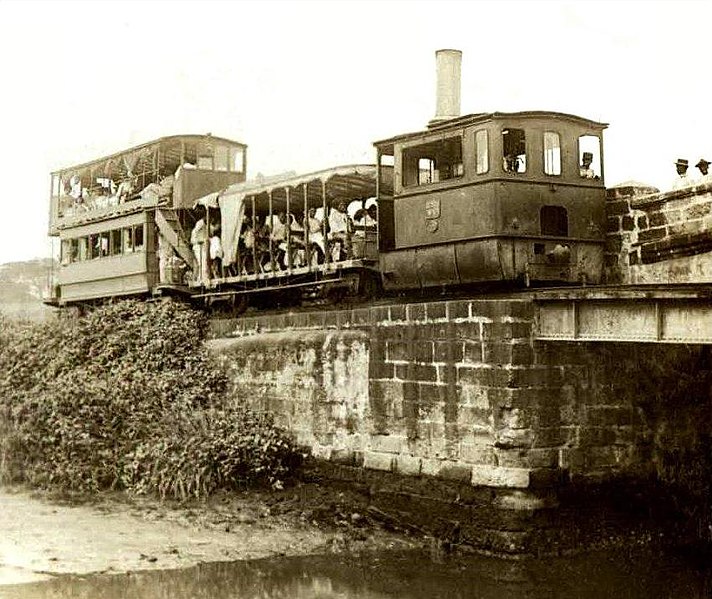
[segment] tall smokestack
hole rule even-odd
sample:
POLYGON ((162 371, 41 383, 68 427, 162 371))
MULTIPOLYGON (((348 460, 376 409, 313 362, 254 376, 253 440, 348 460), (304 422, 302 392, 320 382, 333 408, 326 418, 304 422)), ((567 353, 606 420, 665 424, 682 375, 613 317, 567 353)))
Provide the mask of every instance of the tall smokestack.
POLYGON ((462 52, 454 49, 442 49, 436 51, 436 114, 429 124, 433 124, 460 116, 461 66, 462 52))

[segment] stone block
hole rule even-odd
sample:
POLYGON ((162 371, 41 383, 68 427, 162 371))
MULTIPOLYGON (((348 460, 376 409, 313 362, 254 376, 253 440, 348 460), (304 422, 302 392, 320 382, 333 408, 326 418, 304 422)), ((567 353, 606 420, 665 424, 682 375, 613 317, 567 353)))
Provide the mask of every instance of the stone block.
POLYGON ((549 428, 538 428, 535 433, 532 443, 533 448, 550 448, 559 447, 565 445, 573 445, 576 441, 576 427, 551 427, 549 428))
POLYGON ((421 472, 422 458, 405 454, 401 454, 395 457, 395 470, 399 473, 408 476, 420 476, 421 472))
POLYGON ((415 361, 423 363, 432 363, 434 358, 434 350, 432 341, 419 341, 414 344, 414 356, 415 361))
POLYGON ((458 481, 469 483, 472 478, 472 466, 449 460, 445 460, 440 463, 437 476, 442 479, 458 481))
POLYGON ((442 460, 440 459, 427 457, 421 459, 421 474, 425 476, 430 476, 435 477, 439 474, 440 467, 442 460))
POLYGON ((426 304, 426 315, 428 320, 432 320, 445 319, 447 316, 447 302, 433 302, 426 304))
POLYGON ((351 466, 355 466, 355 453, 352 449, 341 448, 339 449, 332 449, 330 456, 330 461, 342 465, 351 466))
POLYGON ((495 447, 500 448, 527 448, 531 447, 535 436, 534 432, 530 429, 517 429, 506 428, 497 430, 495 430, 494 436, 495 438, 495 447))
POLYGON ((406 305, 394 305, 389 307, 389 320, 392 322, 407 322, 406 313, 406 305))
POLYGON ((455 339, 460 339, 468 341, 480 341, 482 338, 482 324, 478 322, 461 322, 453 325, 452 329, 452 333, 455 339))
POLYGON ((413 380, 427 382, 438 382, 438 375, 437 366, 430 364, 424 364, 410 363, 408 366, 408 379, 413 380))
POLYGON ((461 357, 458 361, 470 364, 477 364, 483 362, 483 348, 482 343, 478 340, 473 341, 471 340, 464 340, 461 345, 461 357))
POLYGON ((386 358, 389 362, 398 361, 409 361, 413 359, 413 352, 411 343, 399 341, 386 341, 386 358))
POLYGON ((622 199, 622 200, 606 201, 606 213, 608 217, 627 214, 631 211, 630 210, 629 200, 622 199))
POLYGON ((421 303, 422 304, 410 304, 406 305, 406 320, 410 322, 421 322, 426 320, 426 305, 421 303))
POLYGON ((448 319, 452 321, 468 319, 470 316, 470 302, 465 300, 460 301, 453 301, 447 302, 448 319))
POLYGON ((586 420, 589 425, 594 426, 624 426, 632 424, 632 408, 625 406, 588 406, 586 409, 586 420))
POLYGON ((501 487, 508 488, 525 488, 529 487, 530 481, 530 468, 509 468, 496 466, 482 465, 477 465, 472 467, 471 485, 476 486, 501 487))
POLYGON ((386 306, 374 306, 369 309, 371 313, 371 323, 374 325, 378 325, 383 324, 389 322, 390 318, 390 307, 386 306))
POLYGON ((354 309, 351 314, 351 320, 352 324, 357 325, 367 325, 371 323, 371 308, 362 308, 360 309, 354 309))
POLYGON ((371 451, 364 451, 364 458, 363 467, 367 469, 386 471, 391 471, 393 464, 393 454, 388 454, 371 451))
POLYGON ((492 466, 497 465, 495 451, 493 447, 489 447, 467 443, 460 443, 459 453, 461 461, 471 464, 488 465, 492 466))
POLYGON ((407 447, 407 442, 404 437, 391 435, 371 435, 370 449, 375 452, 397 454, 406 451, 407 447))

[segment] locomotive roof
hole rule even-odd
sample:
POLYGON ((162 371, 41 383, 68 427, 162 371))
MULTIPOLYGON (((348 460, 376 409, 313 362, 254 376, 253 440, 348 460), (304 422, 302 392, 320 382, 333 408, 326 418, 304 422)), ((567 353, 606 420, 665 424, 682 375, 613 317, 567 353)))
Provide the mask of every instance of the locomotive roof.
POLYGON ((572 114, 548 111, 523 111, 508 113, 503 112, 477 113, 465 115, 429 125, 428 129, 399 135, 374 142, 375 146, 388 145, 398 141, 402 141, 436 132, 445 132, 460 129, 466 126, 484 122, 512 118, 550 118, 554 120, 565 120, 601 130, 606 128, 608 124, 595 121, 572 114))
MULTIPOLYGON (((246 144, 237 141, 208 134, 176 134, 178 135, 165 136, 125 149, 124 150, 79 164, 71 165, 52 171, 52 174, 60 173, 66 171, 77 171, 115 159, 124 155, 169 142, 174 141, 198 141, 215 140, 229 145, 247 148, 246 144)), ((179 156, 176 160, 176 166, 180 158, 179 156)))
MULTIPOLYGON (((331 199, 343 197, 365 198, 375 196, 376 190, 377 166, 372 164, 353 164, 338 166, 323 170, 305 174, 290 174, 234 184, 220 192, 211 193, 196 201, 196 205, 200 204, 210 207, 216 207, 218 197, 232 195, 252 196, 256 197, 318 181, 326 185, 327 191, 331 199)), ((308 204, 316 203, 321 204, 322 192, 321 186, 307 186, 308 204)), ((294 199, 298 202, 304 198, 301 194, 294 199)))

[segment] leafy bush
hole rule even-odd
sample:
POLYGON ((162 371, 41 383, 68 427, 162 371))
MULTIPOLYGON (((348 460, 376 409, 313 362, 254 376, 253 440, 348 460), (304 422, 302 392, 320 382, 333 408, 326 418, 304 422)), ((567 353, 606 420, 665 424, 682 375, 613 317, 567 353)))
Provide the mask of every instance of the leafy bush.
POLYGON ((111 488, 176 497, 204 496, 217 489, 257 483, 278 484, 298 463, 292 444, 267 415, 255 413, 235 399, 227 401, 225 376, 202 347, 206 321, 202 314, 175 302, 122 301, 96 309, 82 317, 31 325, 1 322, 0 345, 0 478, 69 490, 90 491, 111 488))

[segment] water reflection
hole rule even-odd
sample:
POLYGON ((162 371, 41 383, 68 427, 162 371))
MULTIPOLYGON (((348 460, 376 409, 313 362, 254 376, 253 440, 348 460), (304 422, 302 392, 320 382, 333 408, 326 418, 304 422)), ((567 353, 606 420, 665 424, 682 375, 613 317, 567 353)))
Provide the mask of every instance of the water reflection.
POLYGON ((356 556, 336 555, 293 558, 277 558, 244 562, 205 564, 185 570, 144 572, 127 575, 98 575, 86 577, 64 577, 40 583, 0 587, 0 598, 7 599, 62 598, 97 599, 143 598, 158 599, 283 599, 377 599, 392 597, 411 599, 464 598, 487 599, 554 598, 699 599, 712 596, 712 579, 710 567, 700 560, 697 566, 683 558, 654 556, 648 553, 599 553, 576 558, 513 561, 482 557, 463 556, 434 561, 425 553, 402 552, 385 554, 356 556))

